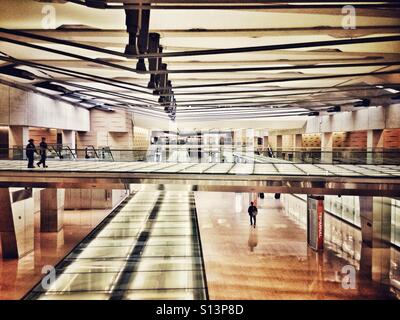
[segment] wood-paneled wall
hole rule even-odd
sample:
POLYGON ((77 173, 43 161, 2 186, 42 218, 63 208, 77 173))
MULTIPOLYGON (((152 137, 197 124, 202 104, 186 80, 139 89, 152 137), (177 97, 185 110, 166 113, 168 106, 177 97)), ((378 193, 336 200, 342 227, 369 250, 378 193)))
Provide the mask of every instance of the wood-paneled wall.
POLYGON ((388 129, 384 130, 382 135, 383 137, 383 147, 389 149, 400 149, 400 129, 388 129))
POLYGON ((355 131, 351 132, 335 132, 332 134, 333 138, 332 147, 335 148, 350 148, 366 150, 367 146, 367 131, 355 131))
POLYGON ((150 132, 148 129, 142 128, 135 126, 134 129, 134 136, 133 143, 134 149, 143 150, 147 150, 149 146, 150 142, 150 132))
POLYGON ((46 142, 49 144, 56 144, 57 142, 57 131, 56 129, 36 128, 30 128, 29 131, 29 138, 30 138, 34 139, 36 144, 38 144, 41 142, 41 138, 44 137, 46 138, 46 142))
POLYGON ((295 135, 283 135, 282 138, 282 150, 292 150, 294 147, 294 143, 295 135))
POLYGON ((72 210, 97 209, 105 209, 112 208, 112 194, 111 190, 97 189, 65 189, 65 197, 64 208, 72 210))
POLYGON ((321 137, 319 133, 314 133, 316 134, 303 134, 302 137, 302 147, 305 148, 311 148, 316 149, 321 147, 321 137))

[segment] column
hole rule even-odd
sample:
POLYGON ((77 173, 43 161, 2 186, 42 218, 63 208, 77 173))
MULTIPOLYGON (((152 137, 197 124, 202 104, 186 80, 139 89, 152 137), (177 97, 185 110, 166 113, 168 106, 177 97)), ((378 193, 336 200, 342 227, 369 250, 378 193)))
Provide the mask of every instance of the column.
POLYGON ((363 263, 362 267, 365 274, 370 274, 374 281, 388 283, 389 279, 390 265, 390 251, 391 229, 391 199, 386 197, 360 197, 360 212, 363 247, 362 253, 365 255, 361 257, 363 263))
POLYGON ((367 164, 381 163, 383 159, 383 155, 381 152, 383 149, 383 141, 382 137, 383 133, 383 130, 379 129, 375 130, 368 130, 367 135, 367 164))
POLYGON ((326 163, 328 164, 332 163, 333 157, 332 158, 333 147, 333 143, 332 132, 321 133, 321 163, 326 163))
POLYGON ((41 207, 40 212, 40 228, 41 232, 56 232, 60 231, 63 227, 63 215, 64 209, 65 189, 57 189, 44 189, 40 191, 40 203, 41 207))
POLYGON ((277 135, 276 138, 276 147, 277 151, 282 151, 282 135, 277 135))
POLYGON ((245 142, 246 144, 245 149, 245 153, 248 158, 246 161, 248 163, 254 163, 254 155, 255 145, 254 140, 255 134, 254 129, 245 129, 245 142))
POLYGON ((10 188, 0 188, 0 235, 3 259, 17 259, 34 250, 34 206, 32 194, 32 189, 10 188))
POLYGON ((276 157, 278 158, 282 158, 282 146, 283 144, 282 139, 282 135, 277 135, 276 138, 276 157))
POLYGON ((322 250, 324 246, 324 196, 314 195, 308 195, 307 198, 307 242, 309 246, 313 249, 317 251, 322 250))
MULTIPOLYGON (((24 153, 23 150, 19 149, 12 150, 12 148, 19 147, 24 147, 28 144, 29 136, 29 127, 25 126, 10 126, 9 129, 9 147, 10 149, 9 154, 9 158, 12 159, 26 159, 25 151, 24 153)), ((36 140, 35 143, 39 143, 36 140)))
POLYGON ((76 146, 75 131, 71 130, 63 130, 62 133, 62 143, 67 145, 73 150, 75 150, 76 146))
POLYGON ((294 139, 294 161, 297 162, 301 162, 302 158, 302 134, 295 134, 294 139))

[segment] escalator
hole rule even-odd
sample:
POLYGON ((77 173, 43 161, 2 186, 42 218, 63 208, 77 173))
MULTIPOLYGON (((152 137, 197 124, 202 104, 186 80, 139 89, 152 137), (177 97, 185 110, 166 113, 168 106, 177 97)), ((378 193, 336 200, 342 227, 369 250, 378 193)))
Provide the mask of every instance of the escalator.
POLYGON ((69 299, 137 300, 144 299, 192 299, 197 300, 208 299, 201 246, 193 191, 146 190, 129 197, 122 203, 86 238, 63 260, 56 267, 56 279, 48 286, 44 286, 40 282, 24 299, 58 299, 62 300, 69 299))

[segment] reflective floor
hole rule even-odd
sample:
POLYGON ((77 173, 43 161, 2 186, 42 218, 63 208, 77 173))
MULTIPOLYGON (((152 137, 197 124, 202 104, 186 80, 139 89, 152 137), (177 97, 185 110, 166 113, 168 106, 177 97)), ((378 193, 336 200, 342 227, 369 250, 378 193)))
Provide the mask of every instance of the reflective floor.
POLYGON ((18 260, 3 260, 1 256, 1 247, 0 250, 0 300, 11 299, 21 299, 42 277, 42 267, 46 265, 55 265, 66 255, 98 225, 109 213, 110 209, 104 210, 68 210, 64 211, 64 227, 59 233, 40 233, 40 212, 35 213, 35 250, 18 260))
MULTIPOLYGON (((248 202, 256 195, 244 194, 200 192, 159 190, 138 193, 107 218, 102 226, 95 231, 57 266, 57 281, 46 290, 38 285, 28 297, 32 299, 207 299, 268 299, 395 299, 400 287, 400 250, 372 249, 362 244, 360 229, 326 214, 325 231, 325 250, 320 255, 307 247, 304 220, 283 210, 280 202, 268 194, 264 200, 258 199, 257 228, 250 227, 247 211, 248 202), (354 267, 356 274, 355 289, 343 288, 343 269, 347 266, 354 267), (200 230, 202 249, 200 245, 197 219, 200 230), (194 210, 194 197, 196 201, 197 216, 194 210)), ((100 221, 101 213, 96 219, 79 214, 67 215, 67 226, 56 237, 39 233, 35 253, 17 261, 0 261, 0 299, 19 299, 41 278, 41 267, 45 264, 54 264, 64 255, 87 233, 100 221), (71 220, 89 225, 86 229, 70 228, 71 220)))
POLYGON ((125 201, 88 237, 56 267, 57 280, 47 288, 40 284, 33 290, 27 299, 110 299, 114 300, 129 299, 206 299, 207 297, 193 192, 155 190, 151 191, 140 191, 125 201))
POLYGON ((210 299, 395 299, 393 286, 400 283, 400 275, 399 271, 400 259, 399 251, 392 249, 384 250, 367 248, 362 245, 360 230, 330 216, 326 218, 325 250, 320 255, 307 247, 305 226, 298 222, 295 217, 289 216, 283 210, 279 201, 269 195, 264 200, 258 199, 259 214, 256 229, 250 226, 247 208, 250 199, 254 199, 254 195, 227 193, 196 192, 196 202, 210 299), (381 265, 382 258, 388 258, 391 265, 390 274, 391 281, 382 284, 375 269, 381 265), (356 272, 355 289, 345 289, 342 285, 344 279, 343 266, 353 266, 356 272))

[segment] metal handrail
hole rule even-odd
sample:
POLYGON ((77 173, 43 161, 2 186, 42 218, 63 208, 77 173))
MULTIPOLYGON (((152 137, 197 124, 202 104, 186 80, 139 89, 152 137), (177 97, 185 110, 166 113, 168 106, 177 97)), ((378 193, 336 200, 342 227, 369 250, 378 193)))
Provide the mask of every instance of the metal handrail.
MULTIPOLYGON (((251 149, 241 148, 237 148, 230 146, 220 146, 217 148, 175 148, 163 148, 159 145, 156 147, 153 145, 148 148, 128 149, 113 149, 108 147, 96 148, 93 145, 87 146, 83 149, 76 149, 73 151, 69 146, 63 145, 49 145, 48 148, 56 154, 60 159, 64 158, 70 154, 72 159, 93 159, 107 161, 150 161, 163 162, 168 161, 169 157, 174 153, 187 152, 189 156, 180 158, 185 160, 177 160, 177 162, 191 162, 202 161, 207 158, 209 162, 234 162, 232 154, 241 154, 246 155, 250 163, 252 158, 260 158, 262 162, 274 159, 274 163, 280 163, 280 158, 283 163, 291 162, 295 163, 328 164, 400 164, 400 149, 383 149, 371 151, 370 150, 312 151, 278 151, 267 148, 251 149), (156 159, 154 154, 158 151, 161 156, 156 159), (107 157, 102 157, 101 150, 105 153, 107 157)), ((16 146, 13 148, 0 148, 3 159, 9 158, 17 160, 25 159, 25 148, 22 146, 16 146)))
POLYGON ((75 160, 77 158, 73 151, 72 150, 69 146, 66 146, 66 148, 70 153, 75 160))
POLYGON ((88 159, 89 159, 88 153, 88 149, 93 149, 93 151, 97 159, 100 159, 94 146, 92 145, 90 145, 86 147, 85 150, 85 158, 88 159))

